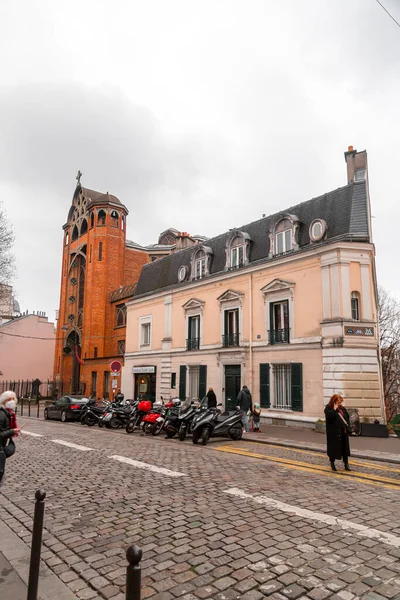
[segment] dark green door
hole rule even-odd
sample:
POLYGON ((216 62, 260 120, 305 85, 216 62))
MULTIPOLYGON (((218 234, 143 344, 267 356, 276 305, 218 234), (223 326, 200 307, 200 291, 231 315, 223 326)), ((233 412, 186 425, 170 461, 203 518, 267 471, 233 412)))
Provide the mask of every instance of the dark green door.
POLYGON ((225 365, 225 410, 233 410, 237 404, 237 397, 241 388, 241 365, 225 365))

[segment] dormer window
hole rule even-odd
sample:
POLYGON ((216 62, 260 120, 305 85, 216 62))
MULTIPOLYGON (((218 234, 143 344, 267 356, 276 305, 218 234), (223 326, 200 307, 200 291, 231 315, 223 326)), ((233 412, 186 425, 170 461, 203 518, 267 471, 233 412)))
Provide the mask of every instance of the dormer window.
POLYGON ((226 270, 239 268, 247 264, 249 260, 249 249, 251 238, 247 232, 233 231, 231 235, 228 238, 226 244, 226 270))
POLYGON ((195 279, 200 279, 204 277, 206 272, 206 260, 205 253, 202 253, 196 258, 195 263, 195 279))
POLYGON ((311 224, 309 229, 310 241, 313 242, 318 242, 322 240, 325 236, 327 231, 327 226, 326 222, 322 219, 315 219, 311 224))
POLYGON ((276 239, 275 254, 281 254, 289 252, 293 249, 293 245, 292 236, 293 235, 292 228, 292 224, 287 220, 282 220, 276 229, 276 233, 275 235, 276 239))
POLYGON ((213 254, 211 248, 205 246, 201 246, 193 253, 191 263, 191 279, 195 280, 201 279, 210 274, 210 266, 212 254, 213 254))
POLYGON ((366 169, 357 169, 355 172, 354 177, 355 181, 365 181, 366 179, 366 169))
POLYGON ((269 257, 282 255, 297 250, 299 246, 297 241, 298 237, 299 221, 298 217, 287 213, 278 220, 270 230, 269 234, 270 240, 270 250, 269 257))

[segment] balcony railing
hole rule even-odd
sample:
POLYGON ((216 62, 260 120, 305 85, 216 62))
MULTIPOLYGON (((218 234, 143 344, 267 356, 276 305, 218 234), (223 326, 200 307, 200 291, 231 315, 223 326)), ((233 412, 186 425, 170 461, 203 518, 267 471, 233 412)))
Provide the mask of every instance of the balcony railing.
POLYGON ((198 350, 200 346, 200 338, 190 338, 186 340, 186 347, 188 351, 193 350, 198 350))
POLYGON ((222 337, 222 343, 223 347, 232 347, 239 346, 239 333, 234 333, 230 334, 224 334, 222 337))
POLYGON ((286 328, 284 329, 277 329, 269 330, 268 333, 269 343, 272 344, 285 344, 289 343, 289 337, 290 329, 286 328))

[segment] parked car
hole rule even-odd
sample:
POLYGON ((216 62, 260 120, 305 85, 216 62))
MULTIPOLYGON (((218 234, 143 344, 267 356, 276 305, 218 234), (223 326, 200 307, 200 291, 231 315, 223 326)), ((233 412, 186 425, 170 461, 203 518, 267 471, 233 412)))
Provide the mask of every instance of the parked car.
POLYGON ((44 419, 56 419, 64 422, 68 420, 79 420, 83 406, 88 402, 88 398, 81 396, 63 396, 45 408, 44 413, 44 419))

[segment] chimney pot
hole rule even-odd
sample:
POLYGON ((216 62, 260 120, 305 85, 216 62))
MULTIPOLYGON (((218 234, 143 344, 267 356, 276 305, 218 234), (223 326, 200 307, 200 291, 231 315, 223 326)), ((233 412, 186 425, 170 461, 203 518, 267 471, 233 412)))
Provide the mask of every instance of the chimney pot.
POLYGON ((348 152, 352 152, 354 148, 353 146, 348 146, 348 152))

